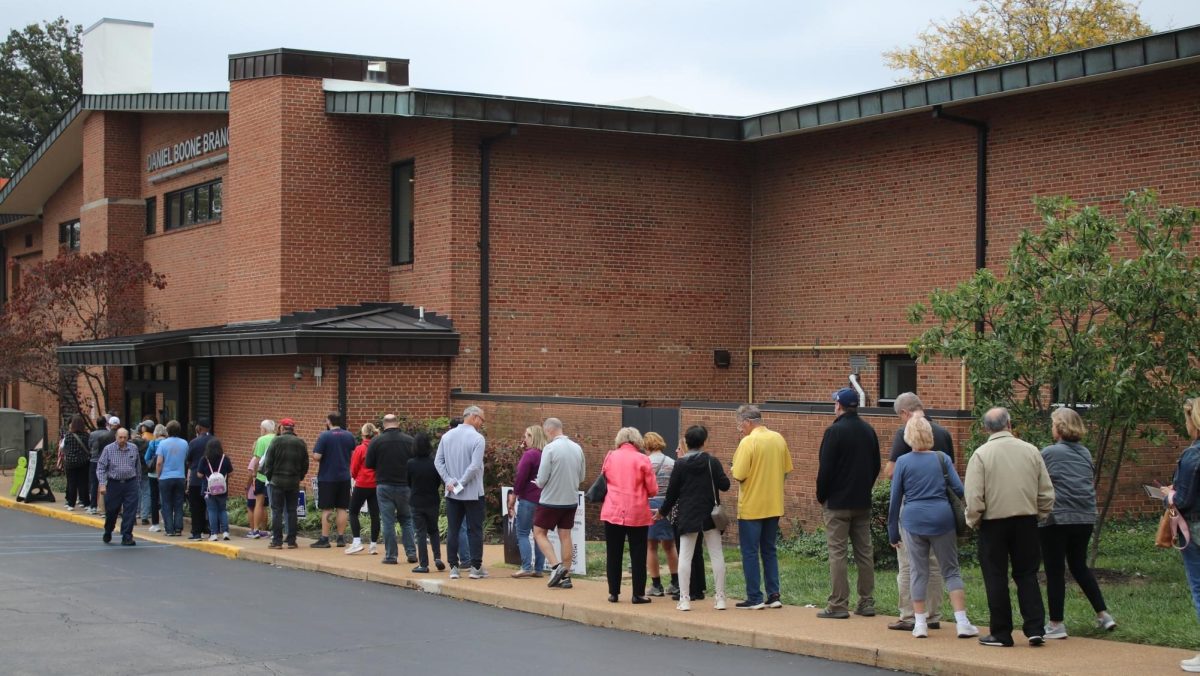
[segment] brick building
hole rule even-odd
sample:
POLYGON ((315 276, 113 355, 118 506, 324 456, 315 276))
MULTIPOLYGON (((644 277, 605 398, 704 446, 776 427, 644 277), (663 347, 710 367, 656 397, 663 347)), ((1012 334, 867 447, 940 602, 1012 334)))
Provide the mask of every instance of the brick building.
MULTIPOLYGON (((800 525, 816 519, 812 485, 820 434, 831 419, 830 393, 855 373, 867 396, 866 414, 884 439, 897 427, 888 399, 911 388, 963 438, 972 401, 957 363, 915 365, 903 345, 917 332, 905 319, 906 306, 969 276, 979 264, 1000 268, 1020 229, 1037 224, 1031 197, 1059 193, 1112 210, 1130 188, 1154 187, 1168 204, 1200 202, 1200 27, 742 118, 410 88, 407 60, 278 49, 228 57, 229 92, 151 93, 149 83, 149 24, 104 20, 86 34, 84 95, 0 192, 0 255, 7 263, 1 298, 19 284, 21 267, 75 251, 117 250, 169 276, 166 290, 147 289, 141 302, 161 320, 140 335, 63 348, 61 361, 109 369, 121 397, 105 404, 129 419, 210 417, 243 467, 260 419, 293 416, 311 440, 328 410, 347 410, 352 428, 388 410, 419 418, 450 414, 473 402, 489 409, 489 437, 517 438, 524 426, 556 414, 584 441, 594 468, 621 424, 659 428, 670 440, 693 421, 709 423, 715 453, 728 458, 736 441, 730 409, 748 398, 764 403, 768 425, 787 433, 798 471, 789 479, 789 514, 800 525)), ((0 403, 52 413, 56 402, 26 385, 9 383, 0 403)), ((1131 479, 1169 476, 1177 447, 1147 453, 1131 479)), ((1131 490, 1122 510, 1144 505, 1131 490)))

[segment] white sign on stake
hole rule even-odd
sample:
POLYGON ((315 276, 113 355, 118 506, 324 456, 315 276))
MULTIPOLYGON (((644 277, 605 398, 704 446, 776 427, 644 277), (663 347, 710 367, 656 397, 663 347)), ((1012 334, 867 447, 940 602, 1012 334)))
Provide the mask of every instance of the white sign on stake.
MULTIPOLYGON (((582 553, 586 551, 585 544, 585 505, 584 494, 581 490, 577 495, 577 507, 571 533, 572 543, 572 574, 586 575, 586 556, 582 553)), ((508 519, 508 496, 513 487, 503 486, 501 490, 501 499, 502 517, 508 519)), ((548 532, 548 537, 555 550, 561 553, 561 545, 556 530, 548 532)), ((536 548, 531 528, 529 539, 531 547, 536 548)), ((548 572, 550 568, 547 561, 545 568, 548 572)))

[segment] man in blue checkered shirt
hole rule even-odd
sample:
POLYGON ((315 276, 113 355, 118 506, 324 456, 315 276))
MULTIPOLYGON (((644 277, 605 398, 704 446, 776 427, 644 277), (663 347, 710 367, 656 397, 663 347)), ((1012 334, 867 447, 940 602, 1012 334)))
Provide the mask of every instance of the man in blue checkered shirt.
POLYGON ((105 510, 105 521, 103 539, 105 543, 111 542, 118 511, 122 514, 121 530, 122 538, 121 545, 132 546, 136 544, 133 538, 133 530, 137 514, 139 495, 139 455, 137 447, 129 441, 129 430, 122 428, 117 430, 115 442, 108 445, 102 450, 97 466, 98 491, 104 496, 105 510))

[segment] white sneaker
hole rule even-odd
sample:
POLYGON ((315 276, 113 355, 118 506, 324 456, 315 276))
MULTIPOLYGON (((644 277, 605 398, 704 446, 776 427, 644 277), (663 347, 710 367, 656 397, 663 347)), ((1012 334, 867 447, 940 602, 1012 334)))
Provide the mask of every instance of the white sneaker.
POLYGON ((689 598, 681 597, 677 604, 676 609, 680 611, 690 611, 691 609, 690 602, 689 598))
POLYGON ((971 638, 979 635, 979 630, 976 626, 971 624, 969 623, 957 623, 957 638, 971 638))
POLYGON ((214 532, 211 536, 210 534, 209 541, 211 542, 215 542, 219 539, 219 535, 215 533, 214 532))
POLYGON ((726 600, 723 594, 719 594, 715 596, 714 607, 715 610, 726 610, 726 600))
POLYGON ((1113 631, 1117 626, 1117 624, 1113 618, 1106 612, 1101 616, 1096 618, 1096 624, 1097 628, 1107 631, 1113 631))
POLYGON ((1180 666, 1183 671, 1187 672, 1200 673, 1200 653, 1198 655, 1190 659, 1180 661, 1180 666))
POLYGON ((66 505, 65 507, 66 511, 74 511, 74 506, 70 505, 66 505))
POLYGON ((928 638, 928 625, 925 623, 915 623, 912 632, 913 638, 928 638))
POLYGON ((369 555, 377 555, 378 553, 377 548, 377 544, 374 542, 369 543, 368 551, 369 555))
POLYGON ((1064 623, 1056 625, 1045 625, 1045 631, 1044 638, 1048 640, 1057 639, 1059 640, 1068 638, 1068 634, 1064 623))
POLYGON ((352 543, 345 551, 345 555, 352 555, 363 551, 364 547, 361 543, 352 543))
POLYGON ((459 579, 460 577, 459 566, 450 566, 449 579, 459 579))
POLYGON ((222 540, 224 541, 228 541, 232 538, 230 538, 230 535, 227 531, 222 534, 222 540))
POLYGON ((487 570, 482 568, 482 566, 478 568, 472 567, 468 575, 469 579, 484 579, 489 577, 487 570))
POLYGON ((160 532, 162 528, 158 525, 151 525, 148 530, 148 532, 160 532))

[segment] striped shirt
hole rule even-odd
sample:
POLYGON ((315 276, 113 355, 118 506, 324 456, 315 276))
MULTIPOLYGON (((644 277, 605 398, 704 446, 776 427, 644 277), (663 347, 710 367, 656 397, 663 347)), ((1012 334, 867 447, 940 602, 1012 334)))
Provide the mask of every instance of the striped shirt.
POLYGON ((138 478, 138 450, 136 446, 127 442, 123 447, 115 442, 104 447, 97 465, 97 477, 99 485, 104 486, 108 480, 125 480, 138 478))

